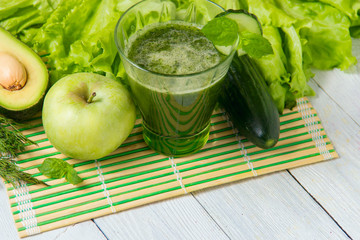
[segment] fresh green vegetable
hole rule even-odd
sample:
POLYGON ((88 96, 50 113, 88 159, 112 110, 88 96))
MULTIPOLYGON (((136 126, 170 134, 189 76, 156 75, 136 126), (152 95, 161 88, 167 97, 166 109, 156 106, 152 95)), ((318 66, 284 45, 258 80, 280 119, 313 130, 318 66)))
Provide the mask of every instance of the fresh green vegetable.
POLYGON ((235 55, 226 77, 223 87, 223 91, 221 91, 219 101, 228 114, 230 119, 241 134, 257 146, 266 149, 274 146, 277 142, 279 138, 280 129, 279 114, 277 108, 268 92, 263 77, 252 59, 247 55, 240 56, 235 55))
POLYGON ((215 0, 217 1, 212 1, 214 2, 221 6, 225 9, 245 9, 247 8, 247 4, 246 1, 242 2, 237 0, 215 0))
MULTIPOLYGON (((281 8, 291 16, 297 20, 293 27, 301 43, 308 46, 311 58, 306 60, 313 61, 305 64, 311 64, 314 68, 325 69, 339 68, 343 70, 357 62, 351 51, 351 42, 349 30, 351 22, 347 16, 335 8, 326 4, 311 2, 302 2, 297 4, 289 0, 284 1, 282 1, 281 8)), ((291 26, 282 26, 286 28, 291 26)))
POLYGON ((61 1, 62 0, 49 0, 45 1, 29 0, 17 0, 13 1, 1 1, 0 8, 0 25, 14 35, 20 33, 27 31, 31 29, 35 29, 44 24, 48 18, 61 1))
POLYGON ((60 179, 64 177, 70 183, 74 185, 81 183, 83 180, 78 175, 76 171, 73 166, 61 159, 55 158, 48 158, 46 159, 45 159, 41 166, 38 168, 41 173, 49 178, 60 179))
POLYGON ((19 152, 24 151, 26 145, 37 144, 24 136, 16 127, 17 123, 0 115, 0 175, 4 180, 12 183, 13 184, 18 181, 21 180, 25 182, 36 184, 43 182, 31 176, 31 174, 24 172, 16 165, 16 161, 14 160, 19 152))
MULTIPOLYGON (((290 78, 291 74, 286 70, 287 63, 287 59, 283 50, 283 41, 280 35, 279 29, 271 26, 263 26, 262 28, 264 37, 269 40, 273 49, 273 54, 265 56, 261 58, 257 59, 253 59, 259 67, 258 69, 262 74, 267 81, 268 89, 272 97, 278 108, 279 112, 282 112, 284 108, 284 102, 294 104, 296 98, 286 99, 287 95, 286 94, 289 90, 290 78)), ((292 95, 288 95, 288 97, 292 97, 292 95)))
POLYGON ((352 37, 359 38, 360 36, 360 11, 359 13, 360 7, 360 2, 355 0, 318 0, 318 1, 332 6, 340 11, 344 14, 348 16, 351 22, 350 32, 352 37))
POLYGON ((253 33, 255 33, 259 35, 262 35, 262 31, 261 24, 258 19, 255 15, 243 9, 236 10, 232 9, 229 9, 224 12, 219 14, 217 18, 221 17, 225 17, 232 20, 236 22, 238 28, 238 32, 240 33, 244 31, 249 31, 253 33))
MULTIPOLYGON (((279 113, 267 89, 265 81, 261 72, 252 58, 260 58, 273 52, 270 43, 266 39, 261 36, 262 30, 259 22, 256 24, 252 21, 257 20, 256 16, 250 14, 245 11, 231 11, 231 12, 232 19, 244 19, 248 22, 252 22, 252 24, 244 24, 239 21, 235 21, 241 24, 237 29, 241 39, 239 44, 244 52, 248 54, 235 55, 232 62, 223 84, 223 89, 220 93, 220 97, 219 102, 226 111, 230 119, 239 132, 257 146, 263 148, 269 148, 275 145, 279 138, 280 128, 279 113)), ((223 19, 230 14, 224 13, 216 18, 223 19)))

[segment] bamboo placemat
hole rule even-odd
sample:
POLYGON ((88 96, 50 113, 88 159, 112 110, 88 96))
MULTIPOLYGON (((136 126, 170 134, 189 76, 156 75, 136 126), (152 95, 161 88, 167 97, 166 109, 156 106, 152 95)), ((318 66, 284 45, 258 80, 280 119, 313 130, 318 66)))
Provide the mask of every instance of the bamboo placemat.
POLYGON ((306 98, 297 100, 297 107, 292 110, 285 110, 281 118, 281 129, 280 140, 276 146, 266 150, 258 148, 238 134, 223 112, 215 112, 212 117, 211 133, 208 143, 199 153, 188 157, 176 158, 170 158, 156 153, 147 147, 142 138, 141 123, 138 119, 131 134, 121 147, 110 155, 101 159, 89 161, 79 161, 66 157, 52 147, 45 134, 41 121, 41 116, 30 121, 31 127, 20 130, 28 137, 37 142, 39 146, 28 146, 25 152, 19 155, 17 163, 27 172, 45 181, 51 186, 29 185, 20 182, 15 189, 10 184, 6 184, 12 212, 20 238, 38 233, 62 227, 127 209, 184 194, 201 189, 236 181, 242 179, 322 161, 338 157, 322 126, 315 110, 306 98), (85 182, 75 186, 67 183, 63 180, 48 179, 40 174, 37 168, 46 157, 55 157, 64 159, 71 164, 75 164, 76 169, 85 182))

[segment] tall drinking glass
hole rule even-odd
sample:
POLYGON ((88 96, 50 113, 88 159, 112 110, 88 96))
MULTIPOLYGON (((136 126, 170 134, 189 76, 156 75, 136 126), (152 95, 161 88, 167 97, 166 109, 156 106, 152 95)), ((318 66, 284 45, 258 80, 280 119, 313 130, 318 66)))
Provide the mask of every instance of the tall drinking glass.
MULTIPOLYGON (((218 98, 220 87, 232 60, 235 49, 236 43, 231 48, 228 55, 223 55, 220 61, 208 68, 200 71, 184 74, 161 73, 147 69, 134 61, 129 57, 128 48, 134 34, 137 34, 149 25, 160 24, 166 31, 166 24, 178 23, 191 24, 199 29, 218 14, 225 10, 211 1, 198 0, 185 4, 178 5, 179 1, 163 0, 146 0, 136 4, 125 12, 118 21, 115 31, 115 41, 125 69, 134 99, 140 110, 143 122, 143 137, 148 146, 158 152, 168 156, 178 157, 194 153, 202 148, 208 140, 210 129, 210 119, 218 98)), ((191 65, 201 64, 207 59, 201 59, 191 65)))

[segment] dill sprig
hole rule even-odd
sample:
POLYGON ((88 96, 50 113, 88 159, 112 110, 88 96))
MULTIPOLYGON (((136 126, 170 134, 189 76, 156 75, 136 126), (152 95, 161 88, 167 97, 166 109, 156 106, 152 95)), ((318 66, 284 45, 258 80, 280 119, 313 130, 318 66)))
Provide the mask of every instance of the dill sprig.
POLYGON ((31 176, 32 175, 22 171, 21 170, 14 160, 17 156, 18 152, 24 151, 26 146, 36 144, 35 142, 29 139, 22 134, 17 127, 19 124, 12 120, 4 117, 0 115, 0 177, 14 185, 14 183, 20 180, 30 183, 38 184, 43 182, 31 176))
POLYGON ((18 181, 21 180, 28 183, 38 184, 43 183, 43 182, 35 178, 30 174, 22 171, 20 169, 16 164, 14 160, 3 158, 1 158, 0 163, 0 175, 4 180, 9 182, 13 184, 18 181))
POLYGON ((27 138, 17 129, 15 125, 20 125, 14 121, 10 119, 8 119, 2 116, 0 116, 0 153, 6 154, 5 155, 5 157, 10 157, 15 158, 18 151, 24 151, 26 145, 29 145, 36 144, 35 142, 27 138))

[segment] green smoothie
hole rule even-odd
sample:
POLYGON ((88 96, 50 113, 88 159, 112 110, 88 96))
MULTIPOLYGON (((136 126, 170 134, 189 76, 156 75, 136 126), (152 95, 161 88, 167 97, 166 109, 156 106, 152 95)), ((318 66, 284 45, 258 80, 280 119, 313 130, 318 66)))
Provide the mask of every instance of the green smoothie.
POLYGON ((162 74, 177 75, 194 73, 203 71, 218 64, 221 60, 221 56, 213 45, 198 28, 191 24, 186 24, 182 22, 172 22, 170 23, 160 23, 148 26, 130 39, 130 46, 128 47, 127 56, 138 65, 148 70, 162 74))
POLYGON ((208 139, 210 122, 210 118, 217 101, 219 88, 222 79, 214 79, 214 72, 206 73, 206 70, 214 67, 222 61, 224 56, 219 53, 213 45, 196 26, 181 22, 166 22, 148 26, 131 37, 125 52, 130 60, 142 68, 152 72, 155 77, 158 73, 159 77, 155 84, 153 77, 149 79, 145 76, 131 76, 129 80, 132 93, 143 117, 144 137, 149 146, 158 151, 173 156, 180 156, 190 154, 202 148, 208 139))

